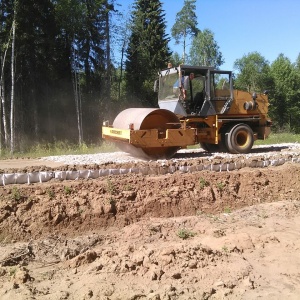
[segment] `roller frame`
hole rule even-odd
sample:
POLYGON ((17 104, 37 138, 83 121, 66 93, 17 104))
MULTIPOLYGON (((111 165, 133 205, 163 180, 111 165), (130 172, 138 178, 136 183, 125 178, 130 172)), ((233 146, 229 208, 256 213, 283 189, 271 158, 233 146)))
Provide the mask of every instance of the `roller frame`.
POLYGON ((167 128, 165 132, 161 132, 157 129, 137 130, 124 129, 102 126, 102 137, 108 140, 117 142, 119 141, 126 142, 138 148, 161 147, 177 147, 184 148, 189 145, 193 145, 197 143, 197 133, 195 128, 187 129, 168 129, 167 128))

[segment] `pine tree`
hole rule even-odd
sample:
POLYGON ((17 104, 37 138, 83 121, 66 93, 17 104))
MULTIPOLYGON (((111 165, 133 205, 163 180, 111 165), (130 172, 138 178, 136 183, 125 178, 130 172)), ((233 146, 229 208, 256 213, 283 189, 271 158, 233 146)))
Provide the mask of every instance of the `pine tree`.
POLYGON ((7 60, 3 70, 5 77, 3 84, 6 99, 14 99, 9 104, 6 100, 5 109, 11 112, 11 116, 10 133, 12 136, 11 142, 15 142, 30 140, 31 143, 37 140, 41 135, 44 130, 43 126, 47 126, 45 119, 46 113, 44 109, 49 101, 49 82, 53 68, 52 63, 54 59, 54 53, 55 33, 56 27, 54 23, 53 10, 53 6, 50 0, 30 1, 21 0, 15 1, 6 0, 5 2, 1 2, 1 9, 3 13, 1 20, 2 27, 1 34, 1 38, 7 47, 12 48, 12 40, 14 40, 14 51, 8 51, 7 60), (11 37, 10 28, 14 28, 14 39, 8 37, 11 37), (16 132, 15 139, 13 133, 16 132))
POLYGON ((65 45, 65 49, 62 49, 61 53, 65 53, 68 58, 70 68, 69 73, 73 87, 73 89, 70 93, 73 97, 72 101, 76 108, 76 112, 77 126, 79 134, 79 144, 84 140, 96 142, 99 137, 99 131, 101 115, 109 102, 110 94, 111 70, 112 68, 110 56, 110 15, 114 10, 113 1, 103 0, 85 0, 81 1, 77 0, 59 0, 57 4, 57 21, 61 29, 60 36, 62 46, 65 45))
POLYGON ((295 67, 291 62, 284 54, 280 54, 275 61, 271 64, 270 69, 270 74, 273 80, 274 84, 273 88, 270 92, 270 112, 272 116, 273 120, 273 124, 281 129, 288 125, 290 129, 294 130, 295 132, 299 133, 300 129, 299 119, 300 115, 299 111, 300 107, 299 102, 299 76, 295 67))
POLYGON ((179 44, 182 39, 183 41, 183 63, 185 63, 186 47, 186 40, 188 36, 196 36, 199 31, 197 27, 197 17, 195 12, 196 8, 196 0, 185 0, 184 3, 183 7, 176 15, 175 23, 171 29, 172 37, 175 38, 176 43, 179 44))
POLYGON ((10 0, 4 0, 0 2, 0 60, 1 64, 0 79, 0 140, 0 150, 1 152, 5 146, 6 148, 9 144, 9 140, 10 136, 8 126, 9 128, 9 120, 8 116, 9 108, 9 103, 8 99, 9 95, 8 91, 11 84, 10 77, 11 76, 9 60, 10 60, 11 51, 9 51, 11 48, 13 15, 13 2, 10 0))
POLYGON ((66 140, 73 142, 77 141, 82 142, 83 132, 86 132, 87 141, 98 141, 101 116, 109 102, 110 80, 110 72, 112 65, 110 59, 110 13, 114 10, 113 6, 114 0, 1 0, 0 5, 0 64, 1 68, 0 87, 0 122, 0 139, 8 146, 9 127, 15 129, 16 150, 22 150, 27 146, 31 146, 35 142, 48 142, 66 140), (15 48, 12 52, 12 35, 13 21, 15 21, 15 48), (9 124, 9 112, 13 112, 14 119, 13 124, 9 124), (1 133, 5 136, 3 139, 1 133))
POLYGON ((131 35, 129 39, 129 44, 127 50, 126 73, 126 77, 128 96, 132 100, 137 100, 142 104, 156 106, 157 102, 156 96, 153 92, 153 82, 159 69, 165 68, 170 57, 171 53, 168 46, 169 39, 165 32, 166 28, 165 19, 165 15, 162 9, 162 3, 158 0, 136 0, 132 16, 132 22, 131 35))

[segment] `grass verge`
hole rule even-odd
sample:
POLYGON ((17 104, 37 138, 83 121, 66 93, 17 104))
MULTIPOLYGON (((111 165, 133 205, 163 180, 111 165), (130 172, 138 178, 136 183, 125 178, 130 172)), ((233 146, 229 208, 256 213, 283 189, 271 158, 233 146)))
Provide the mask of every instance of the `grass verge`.
POLYGON ((98 145, 96 144, 87 145, 85 144, 79 145, 61 141, 61 142, 50 143, 42 144, 37 144, 27 150, 20 152, 16 152, 12 157, 8 151, 2 151, 0 158, 2 159, 23 157, 34 158, 49 156, 66 155, 72 155, 89 154, 111 152, 118 151, 118 148, 114 144, 105 141, 98 145))
POLYGON ((268 145, 272 144, 291 143, 300 143, 300 134, 286 133, 271 133, 269 137, 265 140, 258 140, 254 143, 257 145, 268 145))

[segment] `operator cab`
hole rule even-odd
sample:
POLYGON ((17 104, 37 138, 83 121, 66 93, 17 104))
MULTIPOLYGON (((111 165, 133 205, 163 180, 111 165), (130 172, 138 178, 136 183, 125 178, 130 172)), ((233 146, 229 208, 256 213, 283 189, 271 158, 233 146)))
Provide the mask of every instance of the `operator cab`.
POLYGON ((233 98, 232 77, 232 73, 229 71, 220 71, 210 67, 197 67, 185 65, 181 65, 178 67, 162 70, 159 74, 158 103, 160 108, 169 110, 178 115, 185 116, 192 115, 203 116, 221 114, 226 113, 229 109, 233 98), (189 75, 193 73, 193 79, 189 75))

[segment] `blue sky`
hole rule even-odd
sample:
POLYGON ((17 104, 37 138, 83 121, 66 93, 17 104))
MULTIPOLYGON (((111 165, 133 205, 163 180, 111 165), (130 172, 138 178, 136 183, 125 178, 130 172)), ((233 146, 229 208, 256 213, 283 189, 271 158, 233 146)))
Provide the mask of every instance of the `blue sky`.
MULTIPOLYGON (((225 60, 225 62, 220 69, 232 70, 234 61, 253 51, 257 51, 271 63, 282 53, 290 59, 293 64, 300 52, 300 0, 197 0, 196 5, 196 13, 198 20, 198 28, 202 30, 206 28, 212 30, 225 60)), ((166 33, 170 34, 170 31, 175 21, 176 14, 182 9, 184 0, 162 0, 163 8, 166 14, 167 29, 166 33)), ((117 0, 126 11, 134 2, 134 0, 117 0)), ((183 50, 181 46, 175 45, 173 38, 169 44, 172 51, 176 51, 182 55, 183 50)))

